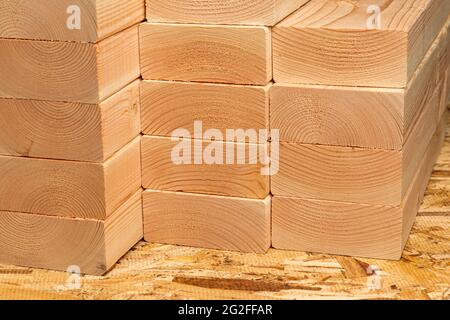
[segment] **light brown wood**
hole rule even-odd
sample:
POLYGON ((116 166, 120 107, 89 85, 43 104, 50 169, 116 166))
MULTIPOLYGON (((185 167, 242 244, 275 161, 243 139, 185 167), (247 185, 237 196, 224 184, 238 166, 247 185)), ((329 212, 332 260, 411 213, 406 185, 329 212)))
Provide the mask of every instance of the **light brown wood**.
POLYGON ((269 249, 271 242, 270 238, 271 210, 271 197, 261 200, 253 200, 247 199, 182 193, 151 191, 146 190, 143 195, 144 229, 144 239, 149 242, 183 245, 198 247, 244 252, 264 253, 269 249))
POLYGON ((382 0, 341 1, 331 0, 312 0, 279 24, 273 29, 274 75, 275 82, 310 84, 387 87, 404 88, 412 77, 425 54, 445 22, 450 12, 450 2, 443 0, 400 0, 396 1, 382 0), (381 30, 368 30, 367 22, 373 13, 366 13, 370 5, 378 5, 381 10, 381 30))
POLYGON ((262 1, 246 0, 203 0, 199 1, 185 0, 147 0, 147 19, 152 22, 167 22, 188 23, 211 24, 258 25, 272 26, 307 2, 307 0, 266 0, 262 1))
POLYGON ((68 42, 35 41, 23 40, 0 39, 0 97, 9 98, 20 98, 42 100, 78 102, 95 104, 101 102, 139 77, 139 58, 138 27, 134 26, 108 38, 96 44, 68 42))
POLYGON ((0 154, 5 155, 96 162, 103 162, 140 134, 139 79, 99 104, 89 104, 18 99, 0 99, 0 154))
POLYGON ((80 290, 55 290, 64 286, 67 280, 67 273, 5 265, 0 265, 0 299, 87 299, 91 300, 144 299, 241 299, 256 300, 263 298, 295 300, 308 299, 372 299, 407 300, 414 299, 448 300, 450 296, 448 286, 450 275, 447 268, 450 249, 450 156, 450 136, 447 135, 446 142, 435 168, 414 226, 400 261, 393 261, 346 257, 307 252, 270 249, 266 254, 244 253, 141 242, 125 255, 105 277, 82 277, 80 290), (382 273, 379 290, 373 290, 367 285, 373 281, 374 274, 366 271, 371 264, 377 267, 382 273))
POLYGON ((144 134, 155 136, 171 136, 174 130, 182 128, 194 132, 194 121, 202 121, 203 130, 217 129, 223 132, 227 129, 268 129, 269 123, 269 92, 270 84, 264 87, 258 86, 227 85, 179 82, 157 81, 143 81, 141 85, 142 113, 142 130, 144 134))
POLYGON ((0 38, 71 41, 95 43, 126 28, 145 20, 145 0, 38 0, 1 0, 0 5, 0 38), (78 6, 80 10, 80 28, 69 29, 68 22, 72 22, 72 13, 71 6, 78 6))
POLYGON ((19 265, 66 271, 69 266, 78 266, 82 274, 101 275, 108 271, 115 263, 121 257, 141 239, 143 234, 142 217, 141 190, 133 194, 121 204, 113 214, 104 221, 64 218, 15 212, 0 211, 0 262, 19 265))
MULTIPOLYGON (((433 97, 436 87, 446 86, 446 78, 445 73, 448 63, 446 52, 447 42, 447 25, 433 44, 411 80, 405 89, 348 87, 340 86, 308 85, 274 84, 271 89, 271 127, 280 129, 280 141, 314 144, 376 148, 395 150, 401 150, 420 112, 429 102, 433 97)), ((441 112, 446 108, 447 100, 445 92, 441 92, 441 112)))
POLYGON ((385 206, 284 197, 273 197, 273 232, 273 246, 279 249, 298 250, 333 254, 398 260, 401 256, 419 207, 433 167, 443 142, 447 117, 443 117, 438 129, 431 142, 422 160, 419 168, 404 200, 399 206, 385 206))
POLYGON ((0 156, 0 210, 31 213, 70 218, 78 218, 104 220, 109 216, 129 197, 141 186, 140 155, 140 137, 138 137, 116 153, 104 163, 95 163, 26 158, 20 157, 0 156))
POLYGON ((271 30, 265 27, 200 25, 143 23, 140 27, 141 74, 145 80, 171 80, 220 83, 266 85, 272 80, 271 30))
POLYGON ((206 148, 211 145, 212 141, 208 141, 185 139, 183 143, 191 146, 190 164, 174 164, 172 157, 172 152, 176 146, 180 144, 180 141, 174 141, 170 138, 160 137, 142 136, 142 185, 146 189, 169 191, 179 191, 204 194, 213 194, 217 195, 264 199, 269 195, 270 188, 269 183, 269 177, 261 174, 262 165, 258 158, 259 152, 253 153, 254 150, 262 150, 268 145, 247 144, 228 142, 214 141, 219 156, 222 148, 223 163, 206 164, 203 155, 207 152, 206 148), (237 164, 235 160, 232 165, 226 163, 227 151, 231 147, 234 151, 234 160, 242 148, 245 153, 245 164, 237 164), (203 160, 201 164, 193 163, 196 157, 203 160), (199 143, 200 149, 194 145, 199 143))
POLYGON ((407 139, 405 146, 401 151, 393 150, 371 149, 331 146, 313 145, 283 142, 280 145, 280 166, 279 173, 271 178, 271 190, 273 195, 304 198, 380 205, 399 206, 402 202, 413 178, 418 169, 426 149, 437 127, 440 117, 440 91, 437 87, 434 94, 420 116, 407 139))

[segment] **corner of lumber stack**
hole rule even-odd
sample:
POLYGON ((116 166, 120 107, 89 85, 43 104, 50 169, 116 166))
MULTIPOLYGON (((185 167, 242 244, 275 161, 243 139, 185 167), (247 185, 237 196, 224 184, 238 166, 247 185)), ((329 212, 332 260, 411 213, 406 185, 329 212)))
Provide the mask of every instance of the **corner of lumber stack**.
POLYGON ((4 0, 0 4, 0 147, 0 262, 24 266, 66 271, 72 266, 77 266, 82 274, 103 275, 143 236, 140 128, 140 80, 138 24, 145 19, 145 0, 114 0, 34 1, 28 0, 14 1, 4 0))
POLYGON ((394 1, 380 0, 341 1, 333 0, 312 0, 273 28, 274 82, 290 83, 404 88, 409 81, 445 22, 450 11, 450 2, 445 0, 398 0, 394 1), (367 10, 372 5, 380 6, 381 29, 368 30, 367 22, 370 15, 367 10))
POLYGON ((266 0, 262 1, 248 0, 204 0, 200 1, 184 0, 147 0, 147 19, 151 22, 182 23, 214 24, 231 25, 257 25, 272 26, 306 3, 309 0, 266 0))
POLYGON ((422 159, 419 167, 402 203, 396 206, 373 205, 347 202, 276 196, 272 200, 272 238, 273 247, 279 249, 298 250, 352 256, 393 260, 400 259, 407 241, 434 165, 439 153, 445 137, 447 117, 445 112, 432 139, 422 159))

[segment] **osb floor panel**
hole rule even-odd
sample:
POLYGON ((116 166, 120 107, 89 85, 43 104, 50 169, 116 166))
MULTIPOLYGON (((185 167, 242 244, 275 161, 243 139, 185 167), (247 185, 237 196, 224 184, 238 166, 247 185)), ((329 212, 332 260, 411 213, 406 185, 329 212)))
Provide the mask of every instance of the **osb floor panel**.
POLYGON ((80 279, 80 289, 72 289, 67 283, 68 277, 67 273, 0 265, 0 298, 5 299, 215 299, 409 299, 450 299, 450 137, 447 133, 446 143, 436 166, 417 220, 401 261, 396 262, 333 256, 318 254, 272 250, 266 255, 244 254, 162 245, 140 243, 131 251, 104 277, 85 276, 80 279), (367 268, 370 264, 376 266, 380 271, 377 275, 368 275, 367 268))

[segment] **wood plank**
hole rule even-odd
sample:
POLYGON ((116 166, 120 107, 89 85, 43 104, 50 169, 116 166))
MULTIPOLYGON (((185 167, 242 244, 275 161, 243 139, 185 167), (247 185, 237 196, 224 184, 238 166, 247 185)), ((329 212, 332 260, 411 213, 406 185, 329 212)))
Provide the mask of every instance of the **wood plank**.
POLYGON ((145 0, 38 0, 2 0, 0 4, 0 23, 2 27, 0 31, 0 38, 67 41, 86 42, 95 43, 140 22, 145 19, 145 0), (68 10, 77 5, 80 11, 80 28, 69 28, 67 23, 72 21, 73 10, 68 10))
POLYGON ((272 228, 273 246, 278 249, 298 250, 343 255, 398 260, 401 256, 426 188, 429 177, 442 145, 447 117, 443 117, 438 129, 431 142, 406 196, 404 201, 398 206, 387 206, 295 198, 289 197, 273 197, 273 223, 272 228))
POLYGON ((97 104, 117 92, 140 76, 139 68, 138 27, 135 26, 110 37, 96 44, 84 43, 0 39, 0 68, 2 72, 0 76, 0 97, 7 98, 19 98, 41 100, 64 101, 97 104))
MULTIPOLYGON (((411 80, 405 89, 351 87, 337 86, 309 85, 275 84, 271 89, 271 127, 280 129, 280 141, 313 144, 377 148, 401 151, 409 134, 421 111, 432 99, 436 86, 440 87, 446 85, 446 78, 445 73, 448 63, 446 52, 448 27, 444 26, 411 80)), ((441 96, 441 106, 442 110, 446 107, 447 101, 441 96)), ((445 96, 445 91, 440 93, 445 96)))
POLYGON ((4 211, 10 211, 63 217, 104 220, 109 216, 130 196, 141 186, 140 157, 140 137, 139 136, 103 163, 95 163, 40 159, 4 156, 0 156, 0 209, 4 211))
POLYGON ((384 0, 339 1, 333 0, 312 0, 279 24, 273 30, 274 72, 274 82, 291 83, 404 88, 412 77, 422 59, 450 13, 449 1, 411 0, 388 1, 384 0), (378 5, 381 10, 381 30, 368 30, 367 22, 371 15, 366 12, 370 5, 378 5))
POLYGON ((181 193, 152 191, 146 190, 143 194, 144 228, 144 239, 149 242, 183 245, 205 248, 209 248, 233 251, 263 253, 270 248, 271 197, 261 200, 254 200, 238 198, 181 193))
POLYGON ((157 136, 171 136, 173 131, 182 128, 194 132, 194 121, 202 121, 203 130, 217 129, 223 132, 227 129, 256 129, 269 129, 269 89, 271 85, 264 86, 253 86, 231 85, 159 81, 143 81, 141 85, 142 113, 142 128, 143 134, 157 136))
POLYGON ((403 200, 411 182, 419 166, 425 151, 437 127, 440 118, 439 111, 439 88, 437 88, 432 98, 424 110, 408 137, 404 148, 400 151, 394 150, 368 149, 348 147, 314 145, 280 142, 280 166, 279 173, 271 178, 271 194, 278 196, 288 196, 312 199, 328 200, 392 206, 399 206, 403 200))
POLYGON ((205 0, 201 1, 181 0, 147 0, 147 19, 151 22, 193 23, 205 24, 238 25, 256 25, 273 26, 288 15, 307 2, 309 0, 267 0, 263 1, 241 0, 205 0))
POLYGON ((174 140, 164 137, 142 136, 142 184, 145 189, 168 191, 180 191, 193 193, 265 199, 270 193, 269 176, 264 176, 260 173, 263 166, 258 159, 259 155, 258 150, 266 150, 267 145, 250 144, 216 141, 205 141, 194 139, 174 140), (172 157, 173 150, 181 144, 190 147, 191 155, 187 164, 174 164, 172 157), (204 156, 207 151, 208 146, 216 147, 217 156, 223 159, 222 163, 207 164, 204 160, 204 156), (226 164, 229 149, 234 150, 233 164, 226 164), (236 160, 241 149, 245 154, 241 160, 245 160, 245 164, 237 164, 236 160), (195 165, 195 158, 202 159, 201 163, 195 165))
POLYGON ((171 80, 219 83, 265 85, 269 83, 272 79, 271 33, 269 28, 263 27, 202 25, 142 23, 140 27, 141 70, 144 80, 171 80))
POLYGON ((140 132, 140 114, 139 89, 140 79, 131 84, 99 104, 90 104, 18 99, 0 99, 0 154, 3 155, 96 162, 103 162, 136 137, 140 132))
POLYGON ((78 266, 83 274, 101 275, 108 271, 115 263, 124 254, 141 239, 143 234, 142 219, 142 204, 141 199, 142 191, 135 192, 105 221, 63 218, 17 212, 0 211, 0 261, 4 263, 65 271, 71 266, 78 266))

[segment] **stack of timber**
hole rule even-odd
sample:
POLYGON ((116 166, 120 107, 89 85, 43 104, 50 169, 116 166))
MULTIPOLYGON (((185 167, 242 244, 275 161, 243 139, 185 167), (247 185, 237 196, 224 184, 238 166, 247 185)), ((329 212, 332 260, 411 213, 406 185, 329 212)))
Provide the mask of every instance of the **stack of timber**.
POLYGON ((267 153, 268 137, 254 141, 247 135, 225 135, 228 129, 242 129, 241 133, 247 133, 251 130, 267 130, 269 126, 269 94, 272 83, 272 47, 270 27, 302 6, 307 0, 290 0, 286 1, 218 0, 193 1, 187 0, 147 0, 147 22, 140 25, 141 71, 144 80, 141 85, 143 139, 142 144, 142 177, 143 181, 144 239, 150 242, 164 243, 257 253, 266 252, 271 244, 271 213, 270 177, 261 173, 262 167, 256 159, 258 152, 267 153), (183 155, 183 160, 176 163, 173 158, 173 152, 183 155), (240 162, 238 152, 246 152, 240 162))
POLYGON ((449 41, 448 37, 450 2, 446 0, 406 0, 386 1, 382 0, 358 1, 312 0, 273 28, 274 84, 271 89, 271 127, 280 129, 280 173, 272 178, 273 208, 273 246, 277 248, 386 259, 399 259, 408 237, 444 136, 446 106, 449 95, 449 41), (368 24, 371 18, 378 22, 373 30, 368 24))
POLYGON ((0 5, 0 235, 0 262, 19 265, 62 270, 76 265, 81 273, 99 275, 104 273, 143 236, 142 221, 140 146, 140 105, 139 88, 140 84, 138 24, 145 19, 145 0, 39 0, 1 0, 0 5))

